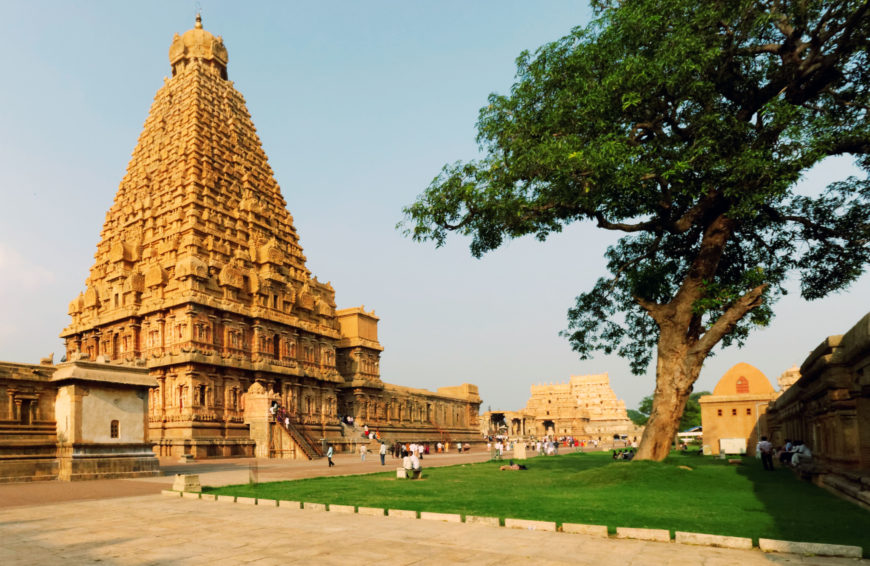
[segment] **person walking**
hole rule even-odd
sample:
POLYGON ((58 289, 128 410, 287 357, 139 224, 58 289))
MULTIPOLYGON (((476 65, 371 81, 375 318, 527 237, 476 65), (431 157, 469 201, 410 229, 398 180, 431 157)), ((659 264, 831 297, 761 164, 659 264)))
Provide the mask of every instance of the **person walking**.
POLYGON ((365 445, 366 444, 360 444, 359 450, 360 454, 361 462, 365 462, 366 461, 366 457, 367 449, 365 445))
POLYGON ((330 444, 327 451, 328 467, 331 467, 335 465, 333 461, 332 460, 334 454, 334 450, 333 445, 330 444))
POLYGON ((384 466, 385 464, 385 458, 387 451, 386 443, 382 442, 381 443, 379 451, 381 465, 384 466))
POLYGON ((771 442, 769 442, 766 436, 762 436, 760 441, 757 444, 756 450, 760 453, 760 457, 765 470, 770 471, 774 471, 773 458, 773 446, 771 442))

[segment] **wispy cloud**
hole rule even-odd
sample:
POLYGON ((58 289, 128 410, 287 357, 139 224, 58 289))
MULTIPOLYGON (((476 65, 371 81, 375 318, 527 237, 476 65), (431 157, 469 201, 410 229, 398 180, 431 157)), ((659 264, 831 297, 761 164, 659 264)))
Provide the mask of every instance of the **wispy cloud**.
POLYGON ((29 290, 49 284, 54 281, 54 272, 28 259, 12 246, 0 241, 0 293, 16 295, 29 290))

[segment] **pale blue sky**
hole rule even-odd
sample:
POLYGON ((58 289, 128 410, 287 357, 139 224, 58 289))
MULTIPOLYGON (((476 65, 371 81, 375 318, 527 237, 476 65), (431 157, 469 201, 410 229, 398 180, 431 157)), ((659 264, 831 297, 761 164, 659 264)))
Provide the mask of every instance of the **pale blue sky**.
MULTIPOLYGON (((512 83, 517 55, 563 35, 589 18, 584 2, 545 0, 536 2, 500 1, 238 2, 201 0, 205 29, 223 37, 229 52, 229 77, 245 97, 314 274, 333 283, 339 308, 364 305, 381 316, 382 377, 392 383, 430 389, 467 382, 479 384, 484 407, 516 409, 525 405, 532 383, 565 381, 572 374, 609 372, 615 393, 633 407, 654 388, 653 374, 632 377, 624 360, 603 356, 581 363, 559 335, 574 297, 604 274, 603 250, 615 237, 586 224, 572 226, 543 245, 531 239, 517 240, 477 261, 469 256, 466 240, 454 236, 442 250, 408 241, 395 228, 403 206, 412 202, 446 162, 474 158, 476 114, 490 92, 506 92, 512 83)), ((67 305, 84 287, 106 211, 113 200, 154 95, 169 72, 168 50, 173 34, 192 28, 196 1, 111 2, 107 1, 51 2, 3 0, 0 4, 0 67, 4 76, 0 97, 0 360, 34 363, 53 350, 58 360, 63 349, 57 335, 68 322, 67 305)), ((803 358, 827 335, 845 332, 870 308, 870 277, 865 276, 848 292, 808 305, 792 294, 777 306, 777 318, 742 350, 732 348, 707 361, 697 388, 711 389, 729 366, 742 361, 755 365, 772 380, 803 358)), ((811 174, 805 191, 855 171, 844 158, 811 174)))

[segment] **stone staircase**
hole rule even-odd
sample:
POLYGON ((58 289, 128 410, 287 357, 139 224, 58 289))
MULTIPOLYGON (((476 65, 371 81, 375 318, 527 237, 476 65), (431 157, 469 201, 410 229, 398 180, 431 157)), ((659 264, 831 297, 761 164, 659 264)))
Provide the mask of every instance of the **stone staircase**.
POLYGON ((308 436, 303 429, 296 427, 292 421, 288 423, 277 419, 275 422, 277 428, 284 430, 289 435, 306 456, 310 460, 323 457, 324 455, 322 448, 319 444, 308 436))

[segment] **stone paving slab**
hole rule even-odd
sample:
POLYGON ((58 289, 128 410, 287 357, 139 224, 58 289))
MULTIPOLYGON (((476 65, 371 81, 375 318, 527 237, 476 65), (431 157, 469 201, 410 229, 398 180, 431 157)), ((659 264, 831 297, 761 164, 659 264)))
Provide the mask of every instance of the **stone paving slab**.
POLYGON ((662 542, 669 542, 670 538, 669 531, 664 529, 631 528, 625 527, 617 527, 616 532, 617 538, 635 539, 662 542))
POLYGON ((802 554, 809 554, 825 556, 861 557, 863 548, 856 546, 798 542, 759 538, 759 548, 765 552, 797 553, 802 554))
POLYGON ((389 509, 387 513, 391 517, 396 517, 410 519, 417 519, 417 511, 405 510, 389 509))
POLYGON ((608 537, 608 530, 607 526, 601 525, 575 524, 573 523, 562 523, 562 531, 566 533, 581 534, 603 537, 608 537))
POLYGON ((495 527, 500 527, 500 522, 498 517, 489 517, 481 516, 467 515, 465 518, 465 522, 469 524, 480 524, 495 527))
POLYGON ((529 520, 507 518, 505 520, 505 527, 513 529, 522 529, 540 531, 549 531, 556 532, 556 522, 529 520))
POLYGON ((428 512, 422 511, 420 514, 420 519, 423 520, 441 521, 452 522, 458 523, 462 521, 460 514, 453 514, 432 512, 428 512))
POLYGON ((217 505, 156 494, 131 498, 68 502, 54 505, 24 506, 0 509, 0 562, 5 566, 102 563, 117 566, 148 564, 185 565, 288 564, 404 566, 458 564, 513 566, 638 565, 769 566, 775 564, 809 566, 870 566, 870 561, 851 558, 766 554, 758 550, 741 550, 566 534, 553 532, 489 528, 439 521, 392 522, 402 528, 384 528, 385 523, 357 514, 282 512, 280 507, 237 505, 217 505))
POLYGON ((675 531, 675 542, 682 544, 688 544, 705 545, 728 548, 734 548, 751 549, 753 546, 751 538, 715 535, 675 531))

